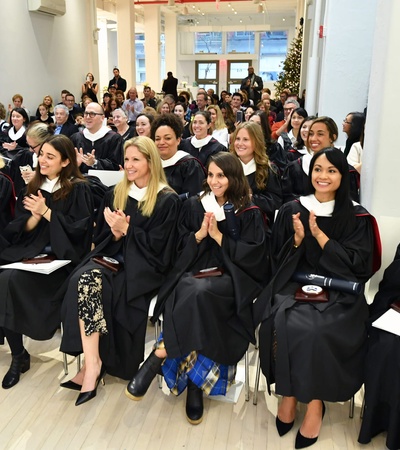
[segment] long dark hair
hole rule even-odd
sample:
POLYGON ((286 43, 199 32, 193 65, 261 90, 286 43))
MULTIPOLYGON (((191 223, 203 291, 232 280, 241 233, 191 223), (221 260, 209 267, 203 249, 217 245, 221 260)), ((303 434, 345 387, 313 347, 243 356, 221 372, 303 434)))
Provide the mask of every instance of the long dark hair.
MULTIPOLYGON (((295 113, 300 116, 304 118, 306 118, 308 114, 307 115, 307 111, 303 108, 300 107, 293 110, 292 115, 292 117, 294 113, 295 113)), ((293 128, 291 124, 291 119, 288 125, 287 130, 288 132, 293 128)))
POLYGON ((294 147, 297 149, 301 149, 305 147, 306 147, 306 141, 305 143, 301 135, 301 129, 304 123, 305 122, 312 121, 316 119, 318 117, 314 116, 308 116, 304 118, 300 125, 300 127, 296 142, 295 141, 294 147))
POLYGON ((358 112, 351 112, 346 116, 352 116, 351 121, 350 132, 349 132, 344 151, 345 156, 347 156, 349 152, 352 145, 356 142, 360 141, 363 134, 366 118, 364 113, 358 112))
POLYGON ((333 147, 328 147, 314 154, 313 158, 311 159, 309 173, 309 182, 314 193, 315 189, 312 185, 312 174, 315 163, 320 156, 325 155, 329 162, 339 171, 342 176, 340 185, 335 194, 335 204, 332 216, 335 220, 335 226, 330 237, 338 239, 344 235, 346 235, 354 229, 356 220, 352 201, 350 197, 350 185, 349 166, 346 158, 341 150, 333 147))
POLYGON ((260 123, 264 138, 267 149, 270 145, 271 143, 271 131, 267 114, 263 111, 261 110, 257 110, 249 117, 249 121, 253 116, 259 116, 260 118, 260 123))
MULTIPOLYGON (((39 157, 42 150, 43 145, 48 144, 54 148, 61 156, 62 161, 69 160, 69 164, 65 167, 62 168, 59 177, 59 181, 61 188, 54 193, 54 200, 58 200, 66 198, 73 188, 73 184, 77 182, 86 182, 78 167, 77 163, 75 150, 71 140, 67 136, 59 134, 61 135, 54 135, 45 140, 39 151, 39 157)), ((27 187, 27 195, 34 194, 35 196, 46 178, 46 176, 40 173, 40 164, 38 164, 35 171, 35 176, 29 183, 27 187)))
MULTIPOLYGON (((207 165, 207 171, 211 162, 213 162, 220 168, 228 179, 229 183, 225 195, 229 202, 233 203, 235 210, 239 210, 247 206, 250 202, 250 194, 249 196, 250 188, 246 177, 244 174, 242 166, 239 159, 231 153, 224 152, 220 152, 209 157, 207 165)), ((208 184, 206 179, 203 183, 205 194, 211 192, 211 189, 208 184)))

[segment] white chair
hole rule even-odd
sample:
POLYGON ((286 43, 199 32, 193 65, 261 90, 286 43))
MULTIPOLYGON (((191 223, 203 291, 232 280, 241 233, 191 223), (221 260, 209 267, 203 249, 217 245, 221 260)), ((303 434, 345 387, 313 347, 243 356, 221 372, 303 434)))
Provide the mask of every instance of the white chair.
MULTIPOLYGON (((155 340, 157 340, 159 336, 161 331, 162 331, 163 315, 161 314, 158 319, 155 323, 155 340)), ((157 301, 157 294, 156 296, 152 298, 149 306, 148 315, 149 318, 153 317, 154 313, 154 311, 157 301)), ((157 375, 158 382, 159 384, 159 388, 162 389, 162 383, 163 379, 162 375, 157 375)))

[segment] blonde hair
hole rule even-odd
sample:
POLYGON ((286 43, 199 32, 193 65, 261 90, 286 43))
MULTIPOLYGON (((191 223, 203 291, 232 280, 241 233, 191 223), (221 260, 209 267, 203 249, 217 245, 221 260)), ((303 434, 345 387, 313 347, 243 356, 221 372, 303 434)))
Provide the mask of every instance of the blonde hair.
MULTIPOLYGON (((124 156, 128 147, 134 146, 147 160, 150 173, 150 177, 145 196, 138 204, 138 208, 145 217, 150 217, 154 210, 156 204, 160 182, 168 187, 168 184, 162 165, 160 156, 157 148, 155 144, 150 138, 142 136, 132 138, 125 142, 124 147, 124 156)), ((121 182, 116 185, 114 191, 114 208, 116 209, 125 210, 129 191, 132 183, 127 179, 126 172, 124 172, 124 176, 121 182)))
POLYGON ((260 125, 254 122, 242 122, 236 129, 231 138, 230 152, 237 156, 234 146, 236 137, 239 131, 243 129, 247 130, 254 149, 254 158, 256 166, 255 178, 256 184, 258 189, 262 190, 266 188, 269 172, 269 168, 271 167, 268 156, 266 152, 266 147, 263 133, 260 125))
POLYGON ((221 110, 218 105, 209 105, 211 106, 207 107, 207 111, 214 110, 216 111, 216 120, 214 124, 215 130, 226 128, 226 126, 221 110))

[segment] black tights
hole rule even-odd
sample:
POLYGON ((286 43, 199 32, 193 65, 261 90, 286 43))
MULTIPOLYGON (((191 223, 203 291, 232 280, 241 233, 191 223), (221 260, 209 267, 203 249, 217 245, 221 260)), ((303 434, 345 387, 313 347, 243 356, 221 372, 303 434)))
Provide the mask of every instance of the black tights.
POLYGON ((3 328, 5 336, 10 347, 12 356, 16 356, 21 354, 24 350, 22 334, 15 332, 5 328, 3 328))

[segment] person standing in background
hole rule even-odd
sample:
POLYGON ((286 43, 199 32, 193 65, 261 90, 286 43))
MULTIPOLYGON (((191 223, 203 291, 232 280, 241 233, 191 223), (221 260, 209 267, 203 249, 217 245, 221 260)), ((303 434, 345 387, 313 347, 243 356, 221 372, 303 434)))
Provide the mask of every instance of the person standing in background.
POLYGON ((250 66, 248 68, 248 76, 242 80, 240 90, 245 91, 248 95, 249 99, 253 100, 254 104, 257 104, 261 98, 261 92, 263 88, 263 83, 262 78, 254 73, 254 67, 250 66))
POLYGON ((162 90, 165 94, 170 94, 174 96, 176 100, 177 98, 177 91, 178 79, 173 77, 172 71, 167 73, 167 78, 163 81, 162 90))
POLYGON ((115 67, 113 70, 114 78, 113 78, 109 81, 108 88, 112 87, 110 86, 115 86, 116 89, 125 92, 127 88, 127 84, 126 80, 121 77, 120 78, 120 73, 118 68, 115 67))

